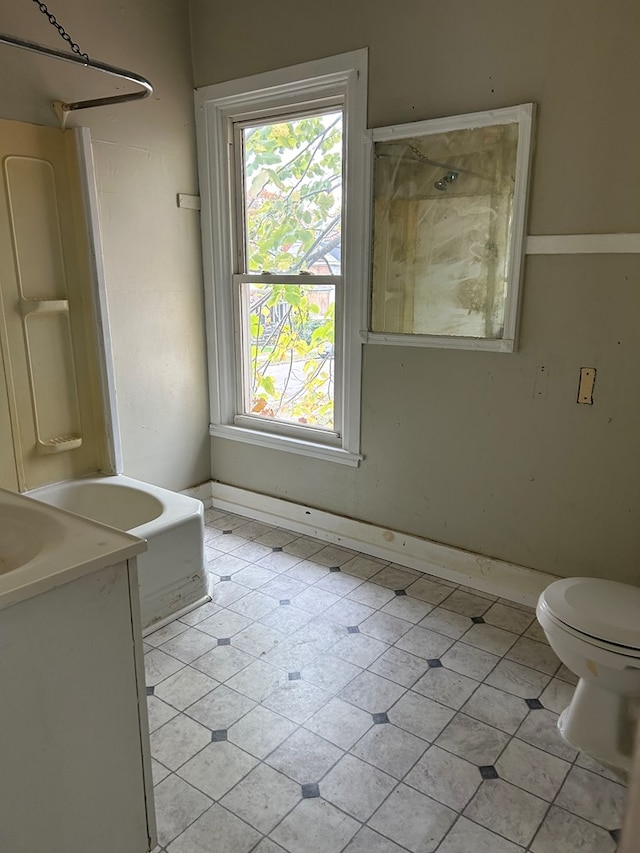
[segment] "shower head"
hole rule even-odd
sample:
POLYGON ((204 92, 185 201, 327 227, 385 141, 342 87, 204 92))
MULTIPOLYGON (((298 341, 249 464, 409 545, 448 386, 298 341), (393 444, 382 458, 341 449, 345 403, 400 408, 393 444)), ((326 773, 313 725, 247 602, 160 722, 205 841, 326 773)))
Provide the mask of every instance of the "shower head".
POLYGON ((438 180, 434 184, 434 188, 440 191, 446 191, 448 187, 448 184, 452 183, 456 181, 459 175, 458 171, 451 169, 444 175, 438 180))

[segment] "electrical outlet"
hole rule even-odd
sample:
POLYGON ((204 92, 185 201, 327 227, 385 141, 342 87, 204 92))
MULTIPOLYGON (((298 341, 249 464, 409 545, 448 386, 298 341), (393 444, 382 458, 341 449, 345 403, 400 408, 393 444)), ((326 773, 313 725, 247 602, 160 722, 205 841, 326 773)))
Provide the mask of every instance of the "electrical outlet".
POLYGON ((580 369, 580 376, 577 403, 584 404, 593 405, 593 393, 596 375, 596 368, 584 367, 580 369))

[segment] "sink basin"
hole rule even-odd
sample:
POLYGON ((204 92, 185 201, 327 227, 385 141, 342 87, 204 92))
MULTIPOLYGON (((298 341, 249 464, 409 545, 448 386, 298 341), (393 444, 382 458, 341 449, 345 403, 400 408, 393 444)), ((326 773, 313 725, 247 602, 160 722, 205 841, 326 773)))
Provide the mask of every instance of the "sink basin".
POLYGON ((59 541, 62 535, 62 528, 43 513, 33 509, 3 504, 0 508, 0 574, 8 572, 24 566, 36 557, 41 551, 45 543, 49 544, 59 541))
POLYGON ((135 536, 89 520, 25 496, 0 488, 0 611, 81 577, 87 574, 136 556, 145 550, 147 543, 135 536))

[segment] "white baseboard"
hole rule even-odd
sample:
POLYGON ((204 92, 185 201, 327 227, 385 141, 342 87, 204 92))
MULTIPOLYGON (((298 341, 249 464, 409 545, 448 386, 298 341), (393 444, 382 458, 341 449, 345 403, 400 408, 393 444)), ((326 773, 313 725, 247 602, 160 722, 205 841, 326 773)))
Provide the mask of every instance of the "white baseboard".
POLYGON ((198 499, 204 504, 205 509, 211 507, 212 503, 212 481, 207 481, 205 482, 190 488, 181 491, 180 493, 184 495, 198 499))
POLYGON ((298 504, 215 482, 197 487, 203 490, 208 486, 212 506, 291 530, 393 562, 526 605, 534 606, 541 591, 557 577, 552 575, 474 553, 298 504))

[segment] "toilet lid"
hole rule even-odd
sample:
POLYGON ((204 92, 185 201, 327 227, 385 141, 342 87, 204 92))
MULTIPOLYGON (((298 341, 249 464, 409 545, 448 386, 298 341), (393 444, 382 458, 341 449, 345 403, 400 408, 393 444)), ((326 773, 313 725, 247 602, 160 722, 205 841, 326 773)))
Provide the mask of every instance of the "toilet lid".
POLYGON ((551 612, 561 621, 580 632, 604 641, 629 648, 640 649, 640 588, 612 581, 590 578, 569 578, 554 582, 542 593, 543 597, 551 612))

